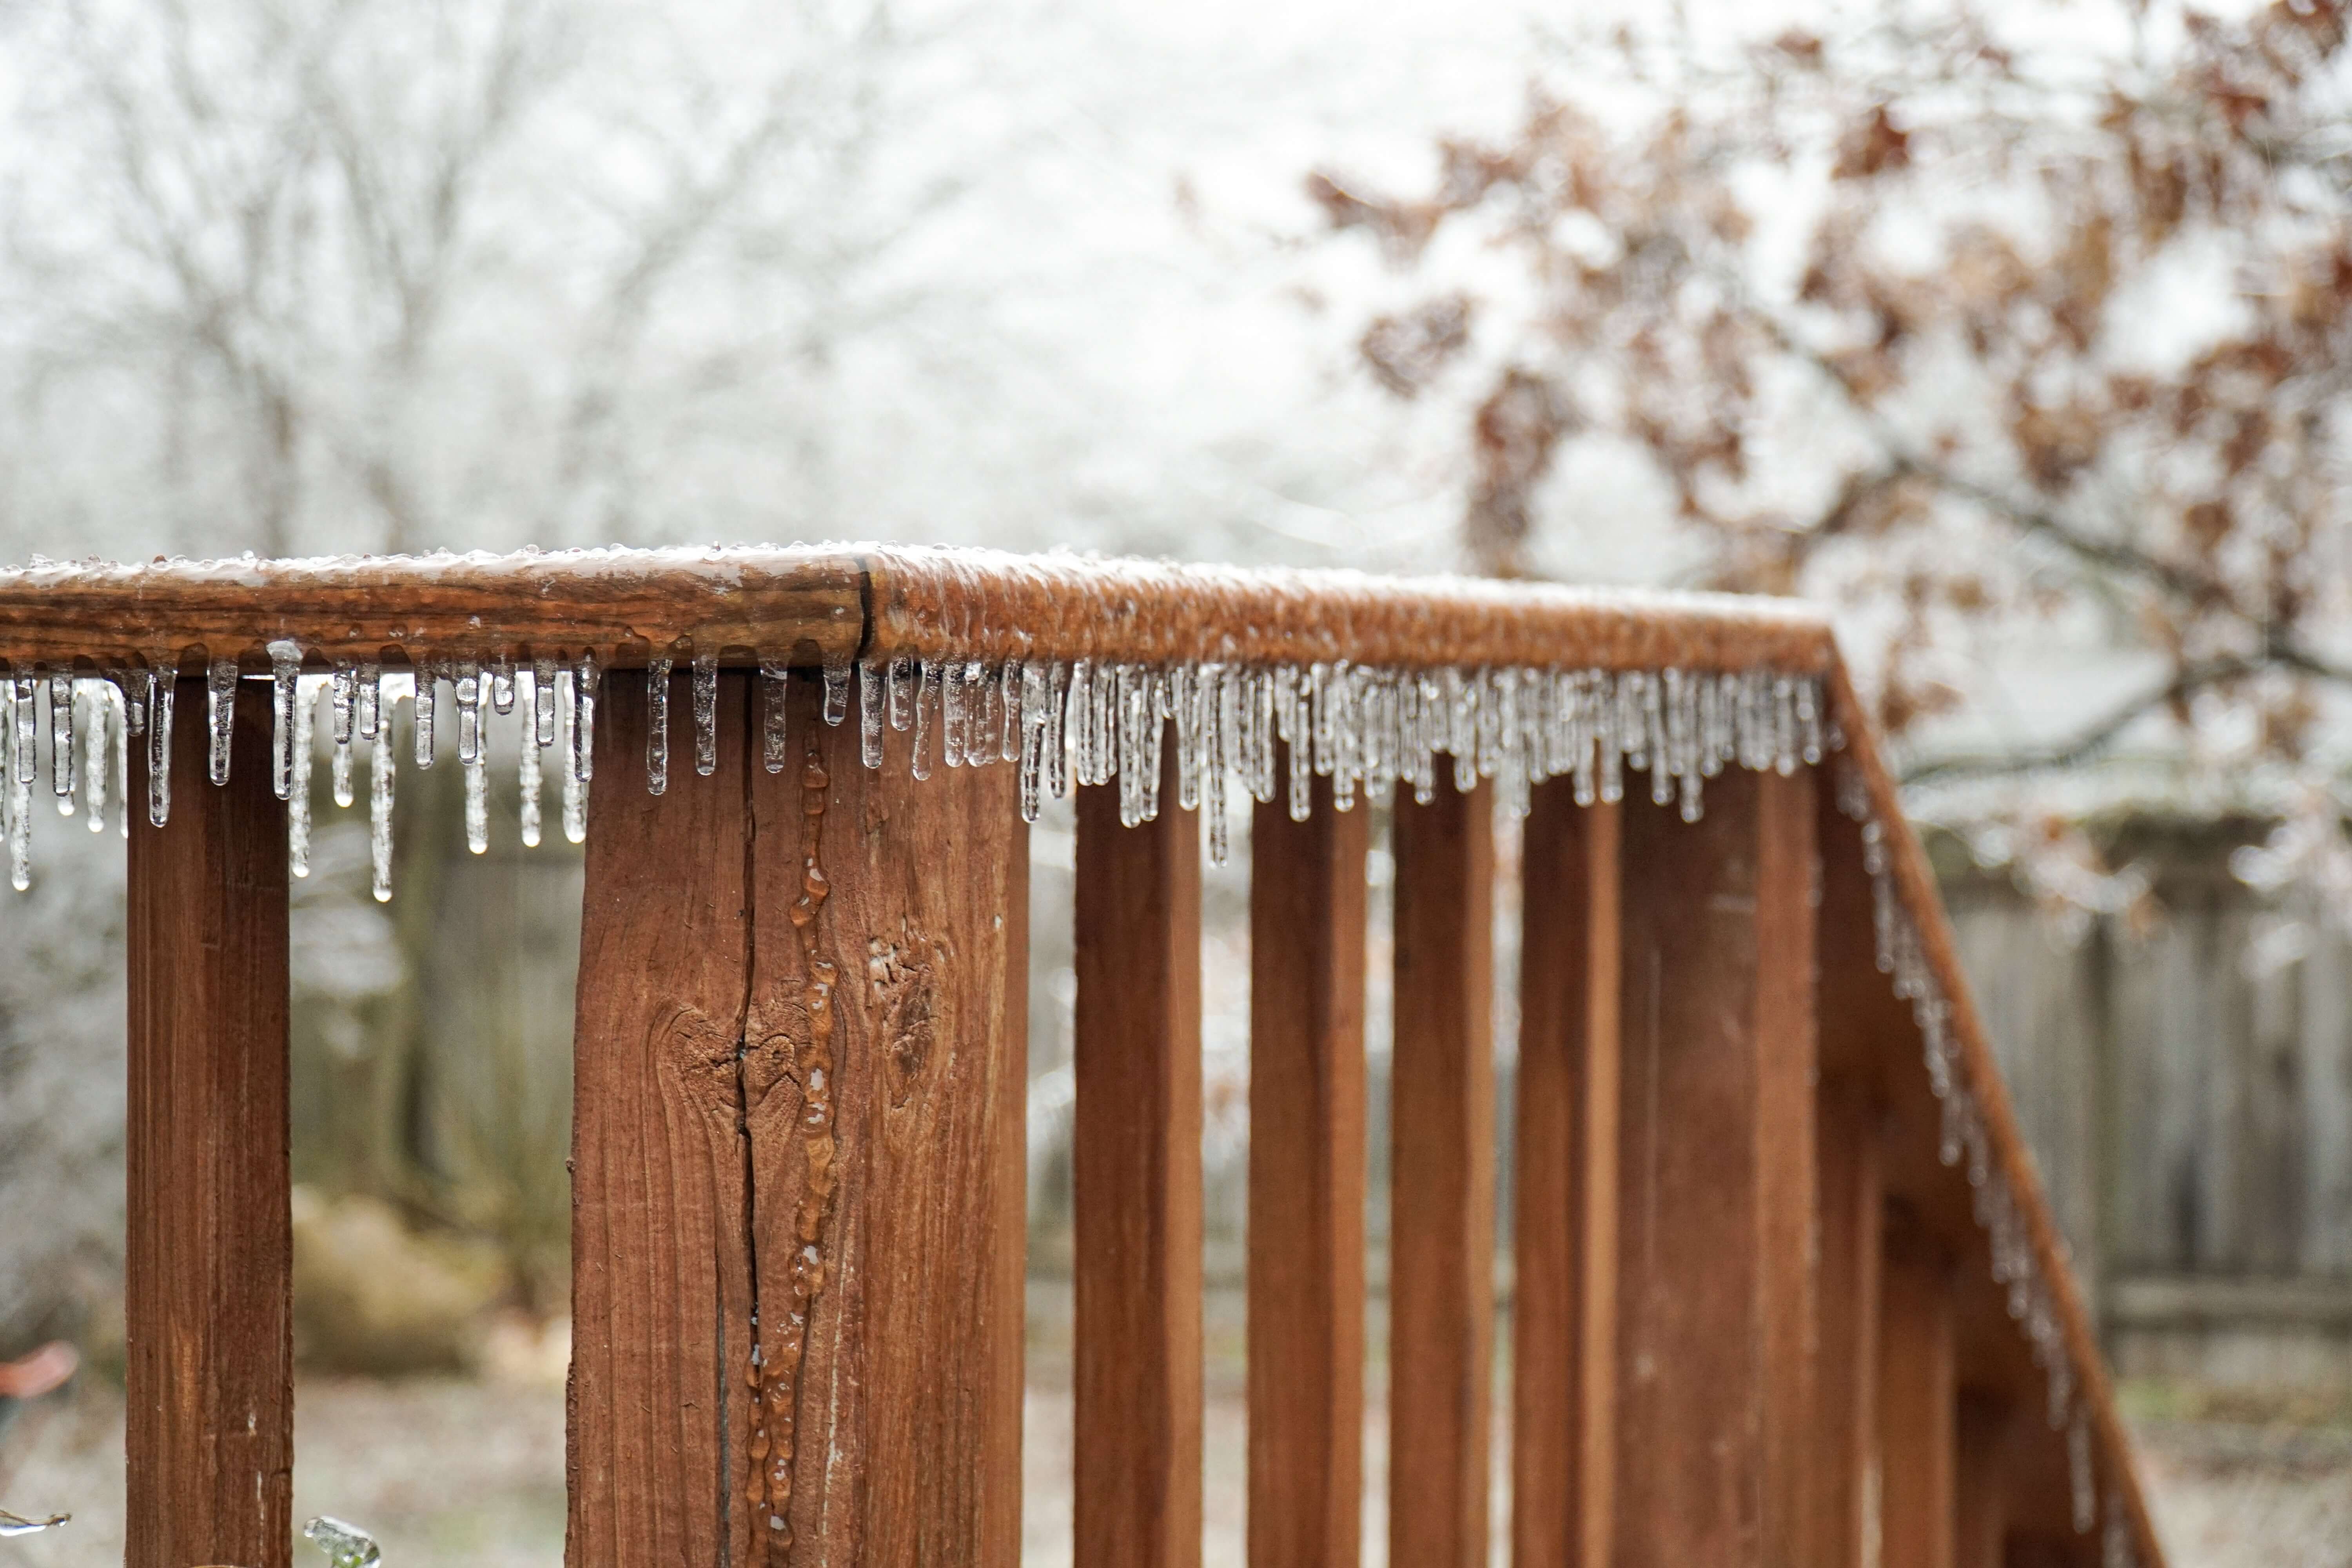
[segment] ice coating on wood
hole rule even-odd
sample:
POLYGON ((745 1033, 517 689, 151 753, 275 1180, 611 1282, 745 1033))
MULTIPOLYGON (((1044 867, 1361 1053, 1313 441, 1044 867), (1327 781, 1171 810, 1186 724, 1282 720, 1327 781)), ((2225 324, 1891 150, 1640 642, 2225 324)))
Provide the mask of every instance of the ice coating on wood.
POLYGON ((0 1510, 0 1538, 13 1538, 39 1533, 66 1524, 73 1517, 68 1513, 59 1513, 36 1518, 21 1516, 5 1510, 0 1510))
POLYGON ((382 1561, 379 1544, 359 1527, 325 1515, 310 1520, 303 1528, 304 1537, 317 1544, 325 1554, 331 1568, 370 1568, 382 1561))

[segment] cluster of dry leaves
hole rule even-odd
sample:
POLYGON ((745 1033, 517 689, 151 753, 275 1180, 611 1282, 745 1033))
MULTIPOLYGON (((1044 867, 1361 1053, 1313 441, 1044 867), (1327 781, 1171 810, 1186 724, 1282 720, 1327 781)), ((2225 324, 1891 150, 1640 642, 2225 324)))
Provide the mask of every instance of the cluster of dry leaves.
MULTIPOLYGON (((1415 289, 1415 301, 1370 321, 1358 344, 1369 372, 1398 397, 1460 401, 1468 424, 1465 545, 1484 572, 1528 574, 1547 508, 1579 505, 1545 489, 1577 441, 1638 451, 1669 499, 1654 524, 1696 544, 1702 586, 1812 595, 1841 604, 1881 718, 1921 779, 2044 778, 2160 731, 2181 770, 2273 780, 2264 809, 2302 826, 2257 872, 2352 893, 2344 851, 2341 713, 2331 739, 2327 694, 2352 695, 2352 548, 2342 451, 2352 405, 2352 171, 2346 0, 2279 0, 2232 20, 2127 7, 2116 48, 2063 58, 2004 46, 1995 27, 1964 9, 1717 50, 1625 35, 1570 52, 1570 76, 1601 91, 1539 93, 1507 140, 1444 142, 1434 188, 1403 198, 1318 172, 1308 186, 1334 227, 1370 235, 1415 289), (1937 719, 1969 703, 1974 642, 1992 628, 2067 627, 2134 655, 2158 677, 2028 744, 1937 745, 1937 719), (1461 285, 1462 255, 1508 256, 1532 305, 1500 306, 1461 285)), ((2095 900, 2095 856, 2053 816, 2025 835, 2095 900)))

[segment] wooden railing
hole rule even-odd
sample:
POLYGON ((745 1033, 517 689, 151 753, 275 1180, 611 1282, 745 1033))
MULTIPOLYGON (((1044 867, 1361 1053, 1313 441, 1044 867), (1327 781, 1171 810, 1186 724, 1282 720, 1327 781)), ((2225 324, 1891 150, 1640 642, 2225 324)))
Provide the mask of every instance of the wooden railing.
POLYGON ((297 720, 327 687, 332 744, 387 749, 406 674, 429 721, 447 679, 470 776, 514 670, 529 742, 574 725, 588 855, 577 1019, 568 1561, 575 1564, 1013 1563, 1020 1553, 1027 818, 1047 793, 1076 795, 1075 1562, 1144 1568, 1197 1563, 1202 1536, 1201 813, 1216 853, 1229 775, 1252 801, 1248 1559, 1260 1568, 1358 1561, 1365 1341, 1365 794, 1393 798, 1395 976, 1388 1561, 1465 1567, 1488 1561, 1496 1141, 1490 937, 1497 811, 1523 816, 1523 906, 1510 1344, 1510 1561, 1521 1565, 2159 1563, 2103 1368, 1914 840, 1821 618, 1769 602, 846 548, 33 569, 0 581, 11 834, 22 844, 45 698, 129 755, 131 1563, 286 1564, 292 1454, 286 1084, 289 795, 304 810, 297 720))

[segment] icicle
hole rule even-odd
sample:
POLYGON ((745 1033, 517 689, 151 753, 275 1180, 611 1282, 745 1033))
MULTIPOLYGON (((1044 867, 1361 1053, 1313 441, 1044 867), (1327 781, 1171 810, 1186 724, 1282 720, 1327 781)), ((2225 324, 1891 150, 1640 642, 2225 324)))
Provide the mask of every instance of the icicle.
POLYGON ((1024 742, 1027 667, 1021 660, 1007 660, 1002 667, 999 679, 1001 731, 999 743, 999 760, 1014 763, 1019 759, 1024 742))
POLYGON ((514 707, 517 694, 517 675, 514 662, 510 657, 501 654, 493 660, 490 677, 490 700, 495 711, 501 715, 509 714, 514 707))
POLYGON ((560 704, 561 740, 566 757, 562 777, 562 819, 567 841, 577 844, 585 837, 583 769, 593 766, 593 742, 583 721, 583 697, 589 685, 588 664, 584 658, 579 668, 565 675, 571 685, 570 700, 560 704))
POLYGON ((90 684, 86 693, 78 690, 76 700, 86 710, 79 721, 85 742, 80 781, 84 812, 90 833, 97 834, 104 832, 108 789, 107 773, 109 761, 110 715, 109 699, 115 690, 110 682, 101 681, 90 684))
POLYGON ((919 661, 919 683, 915 700, 912 776, 919 781, 930 777, 929 740, 933 726, 933 715, 940 707, 942 671, 939 661, 926 658, 919 661))
POLYGON ((451 668, 451 685, 457 710, 458 722, 457 754, 461 765, 471 768, 481 761, 483 749, 482 719, 483 680, 479 666, 469 662, 460 662, 451 668))
POLYGON ((2096 1524, 2096 1496, 2090 1429, 2083 1411, 2077 1407, 2067 1428, 2067 1443, 2073 1524, 2077 1534, 2088 1534, 2096 1524))
POLYGON ((51 1514, 36 1519, 21 1516, 0 1510, 0 1538, 14 1538, 45 1531, 68 1522, 72 1517, 69 1513, 51 1514))
POLYGON ((331 741, 339 747, 347 746, 352 737, 358 672, 351 666, 338 666, 333 669, 331 679, 331 741))
POLYGON ((1809 765, 1819 764, 1823 753, 1821 717, 1821 687, 1817 680, 1808 678, 1799 681, 1795 694, 1796 714, 1800 731, 1802 761, 1809 765))
POLYGON ((463 764, 466 837, 468 852, 479 856, 487 851, 488 803, 487 758, 485 750, 478 752, 473 760, 463 764))
POLYGON ((1205 671, 1195 668, 1179 665, 1169 672, 1166 689, 1171 693, 1176 733, 1178 780, 1178 804, 1181 809, 1194 810, 1200 805, 1202 763, 1201 738, 1202 712, 1195 688, 1205 671))
POLYGON ((237 668, 235 660, 215 658, 208 666, 207 687, 209 731, 209 777, 215 785, 225 785, 229 779, 237 668))
POLYGON ((914 661, 910 657, 902 655, 892 658, 887 665, 887 709, 889 728, 903 732, 910 729, 914 721, 915 679, 914 661))
POLYGON ((1047 693, 1044 748, 1048 787, 1055 799, 1066 798, 1070 784, 1066 731, 1066 704, 1069 697, 1070 669, 1059 660, 1050 667, 1047 693))
POLYGON ((962 661, 948 661, 942 671, 941 723, 942 760, 947 768, 962 767, 971 726, 967 667, 962 661))
MULTIPOLYGON (((1021 668, 1022 689, 1017 708, 1021 727, 1018 759, 1020 809, 1024 821, 1034 823, 1039 816, 1045 777, 1051 699, 1049 668, 1032 661, 1021 668)), ((878 749, 879 738, 877 727, 874 743, 878 749)))
POLYGON ((355 1526, 327 1516, 310 1519, 304 1528, 304 1537, 316 1542, 328 1558, 330 1568, 371 1568, 382 1560, 378 1544, 364 1531, 355 1526))
POLYGON ((823 714, 824 722, 829 726, 837 726, 844 722, 848 712, 851 661, 847 657, 827 658, 823 667, 824 688, 823 714))
POLYGON ((379 734, 383 678, 382 665, 373 662, 363 662, 358 667, 356 679, 354 727, 357 737, 373 742, 379 734))
POLYGON ((149 818, 152 826, 161 827, 167 824, 170 809, 172 734, 176 685, 174 673, 167 664, 149 672, 149 708, 146 728, 148 745, 149 818))
POLYGON ((994 763, 1001 747, 1001 717, 998 711, 999 685, 987 665, 982 661, 969 661, 964 668, 967 696, 966 766, 980 767, 994 763))
POLYGON ((420 770, 432 768, 436 758, 438 674, 436 667, 428 663, 419 663, 415 669, 412 705, 413 760, 420 770))
POLYGON ((2120 1493, 2111 1488, 2106 1497, 2101 1555, 2101 1568, 2137 1568, 2137 1554, 2120 1493))
POLYGON ((1069 781, 1083 786, 1094 783, 1091 745, 1093 668, 1091 660, 1078 659, 1071 667, 1063 707, 1066 716, 1063 727, 1066 749, 1066 761, 1069 781))
POLYGON ((393 736, 394 707, 391 700, 381 700, 376 715, 378 729, 371 747, 371 852, 373 898, 381 903, 392 898, 393 851, 393 810, 394 802, 395 752, 393 736))
MULTIPOLYGON (((765 771, 772 774, 782 772, 788 763, 787 740, 790 668, 787 659, 765 658, 761 664, 763 710, 762 761, 765 771)), ((878 736, 869 754, 868 765, 879 765, 878 736)))
POLYGON ((349 808, 353 803, 352 771, 352 742, 347 738, 333 743, 331 753, 331 786, 334 804, 340 808, 349 808))
POLYGON ((672 663, 669 657, 650 658, 645 678, 647 710, 646 773, 648 793, 658 795, 666 791, 667 775, 668 728, 668 690, 672 663))
MULTIPOLYGON (((520 843, 527 847, 538 847, 542 834, 541 803, 543 762, 542 750, 534 734, 535 720, 528 714, 518 744, 519 830, 520 843)), ((532 680, 533 714, 537 697, 535 672, 527 672, 525 678, 532 680)))
POLYGON ((130 758, 132 734, 131 703, 119 687, 112 700, 119 708, 114 731, 114 791, 117 803, 118 833, 126 840, 130 835, 131 805, 129 788, 130 758))
POLYGON ((51 753, 51 785, 61 816, 71 816, 74 811, 75 776, 76 770, 74 681, 69 670, 62 673, 52 672, 48 681, 51 753))
POLYGON ((531 670, 531 705, 528 736, 532 744, 540 748, 552 748, 558 738, 557 706, 558 698, 557 660, 552 657, 541 657, 534 660, 531 670))
POLYGON ((0 799, 0 816, 4 816, 12 886, 20 893, 30 887, 29 864, 30 792, 28 771, 16 765, 26 748, 21 733, 24 718, 31 710, 33 683, 30 675, 16 675, 7 683, 5 715, 12 756, 6 768, 5 797, 0 799))
POLYGON ((691 689, 695 734, 695 766, 698 775, 709 776, 716 771, 718 742, 718 663, 714 656, 698 654, 693 658, 691 689))
POLYGON ((311 818, 311 782, 316 702, 322 679, 298 676, 294 684, 289 757, 288 830, 289 870, 294 878, 309 877, 311 818))
MULTIPOLYGON (((860 749, 862 764, 869 769, 878 769, 883 763, 887 668, 869 659, 858 664, 860 749)), ((780 771, 782 764, 782 740, 780 730, 772 746, 769 772, 780 771)), ((1034 813, 1026 819, 1034 820, 1034 813)))

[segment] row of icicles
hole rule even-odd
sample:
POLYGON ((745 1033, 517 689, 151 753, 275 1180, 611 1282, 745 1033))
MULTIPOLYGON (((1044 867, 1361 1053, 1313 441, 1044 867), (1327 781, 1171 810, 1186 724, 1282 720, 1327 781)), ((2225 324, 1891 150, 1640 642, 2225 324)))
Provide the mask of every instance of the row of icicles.
MULTIPOLYGON (((1225 776, 1263 804, 1285 794, 1293 817, 1307 816, 1314 777, 1328 777, 1338 810, 1404 786, 1426 803, 1446 756, 1457 788, 1494 780, 1504 809, 1522 815, 1534 784, 1566 776, 1581 804, 1622 799, 1626 771, 1648 772, 1652 800, 1698 818, 1705 781, 1730 765, 1790 773, 1836 747, 1816 679, 1759 669, 1732 674, 1518 668, 1395 670, 1340 663, 1267 667, 899 658, 824 668, 822 719, 844 723, 856 683, 863 762, 880 767, 887 731, 911 732, 912 773, 926 779, 933 768, 1017 763, 1024 818, 1077 785, 1118 784, 1122 820, 1131 825, 1157 817, 1165 740, 1172 729, 1181 807, 1204 810, 1212 860, 1227 858, 1225 776)), ((593 658, 463 661, 415 671, 366 663, 307 673, 294 643, 269 644, 274 675, 272 787, 289 805, 289 869, 309 874, 312 764, 323 698, 334 804, 353 805, 357 743, 367 742, 373 896, 391 897, 396 715, 405 702, 414 765, 435 764, 446 686, 454 711, 469 849, 488 848, 489 716, 516 714, 520 842, 541 842, 543 752, 561 750, 562 827, 572 843, 583 839, 600 674, 593 658)), ((98 677, 19 672, 0 684, 0 750, 5 750, 5 833, 12 885, 29 887, 31 805, 42 735, 48 739, 48 783, 60 812, 103 831, 110 790, 127 836, 131 746, 146 745, 149 821, 169 819, 174 686, 142 668, 98 677)), ((647 789, 663 794, 668 782, 670 658, 653 658, 645 671, 603 675, 648 682, 647 789)), ((208 776, 228 780, 237 665, 220 659, 207 670, 208 776)), ((693 767, 706 775, 717 765, 719 664, 700 658, 690 663, 693 767)), ((762 663, 761 761, 772 773, 786 765, 787 664, 762 663)))

